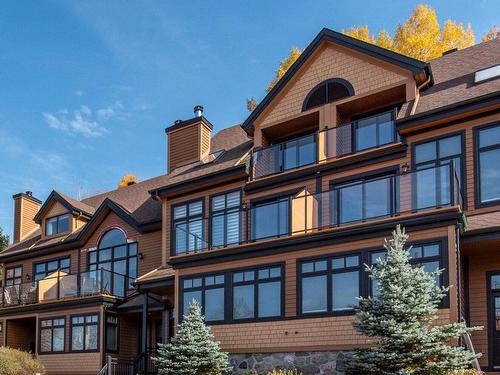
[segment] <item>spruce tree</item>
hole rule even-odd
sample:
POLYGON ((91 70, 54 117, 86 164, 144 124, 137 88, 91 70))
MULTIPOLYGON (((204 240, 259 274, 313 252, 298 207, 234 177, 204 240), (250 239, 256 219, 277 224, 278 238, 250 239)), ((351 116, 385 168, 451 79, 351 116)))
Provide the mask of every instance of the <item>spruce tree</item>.
POLYGON ((158 371, 159 375, 221 375, 229 373, 230 370, 227 353, 221 351, 220 346, 206 325, 197 301, 193 300, 190 306, 189 314, 184 316, 182 321, 178 328, 178 332, 169 344, 159 344, 158 354, 154 359, 158 367, 158 371))
POLYGON ((387 251, 386 259, 379 259, 377 266, 366 267, 372 281, 378 285, 379 293, 377 298, 359 298, 359 304, 356 308, 356 320, 353 325, 357 331, 370 338, 370 348, 356 350, 347 361, 348 374, 361 375, 439 375, 466 368, 476 356, 460 346, 452 346, 450 341, 479 328, 467 328, 464 324, 458 323, 439 325, 435 322, 438 316, 438 305, 449 291, 449 287, 438 287, 435 282, 436 278, 443 271, 427 272, 420 266, 415 267, 410 264, 410 249, 404 247, 409 236, 398 226, 392 235, 392 239, 386 240, 384 246, 387 251))

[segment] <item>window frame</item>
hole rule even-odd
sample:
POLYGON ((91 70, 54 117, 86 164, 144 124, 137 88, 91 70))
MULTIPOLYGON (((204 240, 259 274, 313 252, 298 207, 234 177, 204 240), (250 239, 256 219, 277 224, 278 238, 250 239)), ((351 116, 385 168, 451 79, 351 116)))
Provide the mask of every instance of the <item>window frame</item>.
MULTIPOLYGON (((203 278, 202 286, 204 284, 204 278, 211 276, 224 275, 224 300, 225 304, 224 309, 224 319, 215 321, 206 321, 206 325, 236 324, 241 323, 258 322, 275 321, 285 319, 285 309, 286 303, 285 299, 286 269, 285 262, 266 264, 256 266, 223 270, 219 272, 214 272, 208 273, 187 275, 180 278, 180 291, 178 301, 179 308, 177 314, 179 321, 182 321, 184 306, 184 279, 203 278), (268 317, 258 318, 258 289, 259 281, 257 271, 270 268, 280 268, 281 272, 280 281, 280 315, 275 317, 268 317), (241 272, 254 272, 254 280, 248 283, 253 283, 254 287, 254 314, 257 314, 253 318, 237 319, 233 319, 233 289, 234 285, 233 278, 233 274, 241 272)), ((270 278, 260 283, 275 282, 277 278, 270 278)), ((204 312, 204 293, 202 293, 202 312, 204 312)), ((211 287, 208 289, 217 289, 221 287, 220 283, 218 286, 211 287)), ((191 288, 199 291, 201 287, 191 288)), ((237 282, 237 286, 242 284, 237 282)))
POLYGON ((57 261, 58 265, 58 268, 54 271, 51 272, 61 271, 61 269, 60 264, 62 260, 69 260, 68 270, 68 274, 72 273, 71 272, 71 255, 66 255, 68 256, 63 256, 55 258, 45 260, 37 262, 33 262, 32 267, 32 273, 33 277, 32 278, 34 282, 37 281, 36 276, 38 274, 36 271, 36 267, 39 265, 45 264, 45 275, 42 279, 48 276, 49 275, 47 270, 48 264, 52 262, 57 261))
POLYGON ((397 114, 397 107, 392 108, 383 110, 367 113, 354 117, 350 123, 351 124, 351 149, 353 154, 364 152, 380 148, 389 145, 396 143, 400 139, 397 128, 396 124, 397 114), (376 144, 370 147, 359 149, 358 144, 359 137, 358 136, 359 122, 372 118, 376 118, 376 144), (391 121, 393 126, 392 133, 392 141, 385 143, 379 143, 379 131, 380 125, 379 118, 386 114, 391 114, 391 121))
POLYGON ((37 355, 44 355, 66 353, 66 342, 67 344, 66 335, 66 316, 58 316, 56 317, 44 317, 38 319, 38 340, 39 344, 37 350, 37 355), (63 350, 59 351, 60 350, 54 350, 54 328, 63 328, 63 350), (41 343, 42 334, 42 330, 51 330, 51 338, 50 351, 41 351, 42 346, 41 343), (42 321, 52 321, 51 326, 47 328, 48 327, 42 327, 42 321), (64 322, 63 325, 58 325, 54 326, 54 320, 60 320, 61 318, 64 322))
POLYGON ((313 110, 328 104, 351 97, 355 95, 355 90, 350 82, 342 78, 331 78, 323 81, 319 83, 310 90, 306 96, 303 102, 302 107, 302 112, 313 110), (340 84, 344 86, 348 92, 348 95, 336 100, 329 100, 329 95, 328 84, 330 83, 335 83, 340 84), (322 86, 326 86, 325 90, 326 90, 325 100, 326 102, 322 104, 317 105, 310 107, 308 105, 309 100, 312 95, 316 93, 316 91, 322 87, 322 86))
POLYGON ((105 315, 105 326, 104 328, 105 342, 104 344, 106 353, 119 353, 120 347, 120 317, 119 315, 114 313, 106 312, 105 315), (107 329, 108 325, 111 325, 117 328, 116 343, 116 349, 110 349, 108 346, 108 333, 107 329), (117 322, 115 323, 108 322, 108 317, 109 317, 111 316, 117 319, 117 322))
MULTIPOLYGON (((177 253, 176 248, 176 234, 175 227, 177 222, 183 221, 188 222, 194 219, 201 219, 202 225, 202 232, 201 236, 203 241, 205 241, 205 201, 205 197, 200 197, 172 205, 170 208, 170 231, 171 235, 170 242, 170 256, 185 255, 190 253, 195 250, 189 250, 189 238, 187 237, 188 233, 186 233, 186 251, 182 253, 177 253), (196 202, 201 202, 202 208, 201 213, 193 216, 189 216, 189 205, 196 202), (186 217, 181 219, 175 219, 174 216, 175 209, 181 206, 186 206, 186 217)), ((204 247, 196 250, 198 251, 202 251, 204 247)))
MULTIPOLYGON (((419 166, 434 162, 435 164, 434 169, 447 164, 442 164, 442 161, 450 161, 458 157, 460 160, 461 174, 459 182, 461 189, 463 209, 467 209, 467 187, 466 146, 466 130, 460 130, 421 140, 411 144, 411 169, 413 172, 417 172, 419 166), (422 145, 429 143, 434 142, 436 143, 436 156, 439 156, 439 141, 448 138, 454 137, 456 136, 460 136, 460 141, 461 153, 457 156, 450 156, 442 158, 438 158, 424 162, 416 163, 416 147, 422 145)), ((412 205, 416 199, 412 196, 412 205)), ((432 168, 430 166, 422 169, 432 168)))
POLYGON ((101 321, 99 312, 95 312, 96 313, 74 314, 69 316, 69 352, 75 353, 79 353, 100 352, 100 325, 101 321), (93 326, 97 326, 97 339, 96 337, 97 349, 86 349, 86 343, 85 338, 88 325, 89 326, 93 326), (79 327, 83 327, 83 350, 73 350, 73 327, 79 327), (97 316, 97 323, 86 323, 85 318, 89 316, 97 316), (84 317, 84 323, 73 324, 73 317, 84 317))
POLYGON ((500 122, 496 122, 490 123, 484 125, 473 127, 473 142, 474 164, 474 196, 475 208, 490 207, 500 205, 500 199, 498 199, 483 203, 481 200, 481 182, 480 159, 481 151, 489 151, 497 149, 500 149, 500 144, 483 147, 486 150, 481 150, 480 143, 480 132, 487 129, 491 128, 500 127, 500 122))
POLYGON ((210 248, 224 248, 233 245, 241 244, 243 236, 243 218, 244 220, 243 211, 243 192, 242 188, 239 188, 210 195, 208 200, 209 202, 208 241, 210 248), (227 243, 227 215, 235 212, 239 212, 239 226, 238 241, 234 243, 227 243), (213 231, 214 227, 213 223, 214 215, 223 216, 224 218, 223 230, 224 232, 224 244, 222 245, 214 246, 213 241, 213 231), (239 192, 239 196, 240 202, 239 206, 227 208, 227 195, 235 192, 239 192), (224 195, 225 205, 225 209, 213 210, 213 200, 217 197, 221 196, 224 195))
MULTIPOLYGON (((297 258, 296 263, 296 302, 296 317, 301 318, 307 318, 355 315, 354 309, 334 312, 330 310, 332 297, 331 290, 331 277, 327 278, 327 297, 330 301, 327 300, 327 312, 309 313, 302 313, 302 286, 301 267, 303 263, 320 260, 326 260, 331 263, 331 259, 359 254, 360 258, 359 264, 360 274, 360 296, 367 298, 371 293, 372 282, 363 265, 371 265, 371 254, 378 252, 385 251, 384 247, 370 247, 352 251, 343 251, 336 253, 330 253, 320 256, 297 258)), ((440 276, 441 285, 446 287, 449 286, 449 272, 448 237, 435 237, 412 242, 408 242, 405 247, 439 244, 440 248, 439 260, 440 264, 440 269, 445 269, 440 276)), ((450 296, 448 291, 438 306, 439 309, 449 308, 450 304, 450 296)), ((314 276, 314 273, 309 274, 314 276)))
POLYGON ((67 213, 49 217, 45 219, 45 226, 44 233, 46 237, 53 236, 60 234, 71 232, 71 215, 68 211, 67 213), (65 232, 59 231, 59 222, 62 217, 68 217, 68 230, 64 231, 65 232), (47 233, 48 225, 49 220, 54 220, 52 219, 56 219, 56 231, 53 233, 49 234, 47 233))
POLYGON ((4 281, 4 287, 11 287, 17 285, 23 284, 24 269, 23 265, 18 265, 14 266, 6 267, 4 271, 5 272, 4 281), (20 269, 21 271, 21 275, 17 277, 15 275, 16 269, 20 269), (9 278, 7 275, 9 270, 13 270, 13 277, 9 278), (11 285, 7 285, 9 280, 13 280, 13 283, 11 285), (21 281, 19 283, 15 283, 14 280, 15 280, 18 279, 21 281))
MULTIPOLYGON (((287 237, 291 235, 292 231, 292 196, 296 194, 305 189, 306 188, 297 189, 292 191, 280 193, 273 195, 254 199, 250 201, 250 233, 249 231, 250 239, 249 237, 250 242, 256 242, 268 239, 272 239, 276 238, 287 237), (282 234, 278 234, 271 236, 262 237, 258 238, 255 237, 255 227, 256 229, 255 220, 255 209, 260 206, 263 206, 273 204, 273 203, 279 205, 278 201, 285 201, 286 199, 288 202, 287 219, 288 223, 287 227, 287 232, 282 234)), ((278 232, 279 232, 280 221, 279 208, 278 210, 277 220, 278 232)))

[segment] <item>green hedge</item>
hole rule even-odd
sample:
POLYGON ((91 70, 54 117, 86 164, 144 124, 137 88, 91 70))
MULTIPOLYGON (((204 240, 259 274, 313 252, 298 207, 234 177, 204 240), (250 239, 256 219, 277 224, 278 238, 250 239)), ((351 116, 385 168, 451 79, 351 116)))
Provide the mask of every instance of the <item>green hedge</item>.
POLYGON ((43 365, 30 353, 6 347, 0 347, 0 375, 34 375, 38 373, 44 375, 45 371, 43 365))

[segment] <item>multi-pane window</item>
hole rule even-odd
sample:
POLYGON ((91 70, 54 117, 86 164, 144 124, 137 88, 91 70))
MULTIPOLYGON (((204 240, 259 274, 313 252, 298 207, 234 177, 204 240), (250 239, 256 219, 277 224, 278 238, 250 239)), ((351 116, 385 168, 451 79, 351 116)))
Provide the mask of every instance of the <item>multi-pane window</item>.
POLYGON ((183 315, 187 315, 189 312, 190 305, 194 299, 201 305, 203 313, 207 322, 224 320, 225 314, 225 274, 216 274, 207 276, 192 278, 186 278, 182 280, 183 296, 182 302, 183 304, 183 315))
POLYGON ((53 318, 51 319, 46 319, 40 320, 40 353, 64 352, 65 340, 65 318, 53 318))
POLYGON ((241 238, 241 191, 234 191, 234 192, 218 195, 211 198, 211 245, 214 247, 219 247, 239 243, 241 238))
POLYGON ((34 281, 40 280, 44 278, 58 270, 66 273, 70 273, 70 257, 62 258, 34 264, 34 281))
POLYGON ((342 224, 391 215, 395 211, 394 202, 395 181, 394 176, 385 176, 381 177, 356 181, 334 186, 330 193, 332 197, 331 201, 334 207, 330 212, 335 216, 331 219, 333 223, 342 224))
POLYGON ((110 314, 106 314, 106 329, 105 333, 106 347, 106 352, 118 352, 119 332, 119 320, 118 316, 110 314))
POLYGON ((437 167, 453 165, 453 172, 457 175, 458 182, 462 183, 462 177, 463 173, 462 168, 463 162, 462 135, 455 135, 441 138, 428 142, 417 144, 414 149, 414 161, 415 171, 414 176, 416 184, 415 200, 416 208, 422 208, 433 207, 439 204, 449 204, 451 199, 450 194, 450 171, 449 167, 437 168, 437 167))
POLYGON ((355 151, 357 152, 381 146, 395 142, 397 135, 393 119, 394 111, 390 111, 384 113, 360 119, 354 122, 354 127, 355 151))
POLYGON ((51 235, 55 234, 68 232, 70 228, 70 214, 65 214, 54 217, 46 219, 45 226, 45 235, 51 235))
POLYGON ((283 271, 281 266, 269 267, 254 270, 249 270, 236 272, 232 274, 232 319, 236 320, 278 317, 282 316, 282 297, 283 271))
POLYGON ((192 202, 183 204, 173 207, 173 230, 174 238, 173 242, 174 246, 174 254, 181 254, 202 249, 207 245, 204 240, 203 215, 203 200, 199 200, 192 202))
POLYGON ((357 302, 356 298, 360 296, 360 255, 349 255, 344 256, 300 262, 301 302, 300 310, 302 314, 308 314, 350 311, 357 302))
POLYGON ((282 159, 283 170, 288 170, 301 167, 316 162, 317 151, 316 144, 316 137, 314 133, 284 142, 281 144, 283 161, 282 159))
POLYGON ((500 201, 500 174, 498 170, 500 163, 500 124, 496 124, 478 130, 476 139, 477 157, 476 163, 477 173, 477 200, 479 204, 486 204, 500 201))
POLYGON ((252 239, 255 240, 278 237, 290 234, 290 197, 287 196, 260 203, 255 203, 252 208, 251 217, 252 239))
POLYGON ((7 268, 6 270, 5 277, 5 286, 7 286, 18 285, 22 283, 22 273, 23 269, 22 266, 18 266, 16 267, 7 268))
MULTIPOLYGON (((370 252, 370 264, 374 266, 378 266, 378 265, 381 261, 385 259, 386 255, 386 251, 384 250, 380 250, 382 251, 378 251, 370 252)), ((380 293, 379 288, 378 282, 375 280, 371 280, 370 278, 370 288, 371 296, 375 298, 379 296, 380 293)))
POLYGON ((114 295, 123 296, 126 289, 132 288, 132 284, 137 276, 137 271, 138 253, 137 242, 128 243, 125 234, 119 229, 111 229, 101 238, 98 248, 88 253, 88 270, 93 271, 101 269, 106 270, 111 272, 103 272, 102 276, 105 280, 102 280, 103 284, 109 286, 114 295))
POLYGON ((93 314, 91 315, 71 316, 71 351, 97 351, 98 345, 99 318, 97 314, 93 314))

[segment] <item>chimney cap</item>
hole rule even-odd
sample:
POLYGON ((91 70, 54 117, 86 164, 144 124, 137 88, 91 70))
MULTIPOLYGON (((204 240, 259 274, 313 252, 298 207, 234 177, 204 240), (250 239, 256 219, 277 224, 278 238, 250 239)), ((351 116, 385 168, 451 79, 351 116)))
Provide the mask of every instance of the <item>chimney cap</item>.
POLYGON ((29 199, 41 205, 42 201, 34 197, 32 192, 30 191, 25 191, 27 192, 23 192, 13 195, 13 199, 15 200, 22 197, 23 198, 29 199))
POLYGON ((204 107, 201 105, 196 105, 193 110, 196 117, 200 117, 202 116, 204 111, 204 107))
POLYGON ((212 130, 213 129, 213 125, 202 115, 201 116, 192 118, 187 120, 176 120, 173 125, 170 126, 165 129, 165 133, 169 134, 168 133, 174 130, 197 123, 203 123, 207 126, 212 130))

